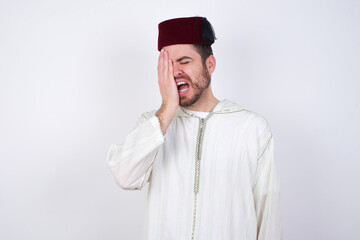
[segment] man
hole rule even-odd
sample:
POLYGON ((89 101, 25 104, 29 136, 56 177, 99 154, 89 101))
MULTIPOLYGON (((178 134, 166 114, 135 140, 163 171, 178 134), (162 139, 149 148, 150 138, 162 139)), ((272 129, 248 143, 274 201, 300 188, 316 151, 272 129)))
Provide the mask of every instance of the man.
POLYGON ((219 101, 212 93, 210 80, 217 64, 210 45, 215 41, 215 35, 211 25, 205 17, 192 17, 167 20, 159 24, 158 50, 161 52, 158 60, 158 83, 162 99, 161 109, 145 113, 139 119, 136 126, 121 145, 114 144, 110 147, 107 159, 108 164, 118 183, 124 189, 140 189, 149 181, 147 232, 148 239, 155 240, 187 239, 206 240, 232 239, 253 240, 281 240, 279 201, 279 187, 273 152, 273 139, 266 121, 260 116, 228 100, 219 101))

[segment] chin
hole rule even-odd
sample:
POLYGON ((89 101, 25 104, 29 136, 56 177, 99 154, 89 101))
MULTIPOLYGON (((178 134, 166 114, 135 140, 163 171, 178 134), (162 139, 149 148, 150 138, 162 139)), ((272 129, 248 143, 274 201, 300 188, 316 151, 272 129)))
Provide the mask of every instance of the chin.
POLYGON ((200 96, 195 96, 197 95, 193 96, 190 98, 180 98, 179 101, 179 105, 182 107, 188 107, 196 103, 198 100, 200 96))

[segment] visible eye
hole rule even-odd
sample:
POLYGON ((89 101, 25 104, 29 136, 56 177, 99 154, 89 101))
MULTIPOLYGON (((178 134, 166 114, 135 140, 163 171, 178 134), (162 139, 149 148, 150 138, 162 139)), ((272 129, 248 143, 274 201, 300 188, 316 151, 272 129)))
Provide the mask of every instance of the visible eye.
POLYGON ((190 62, 188 61, 184 62, 180 62, 181 65, 188 64, 190 62))

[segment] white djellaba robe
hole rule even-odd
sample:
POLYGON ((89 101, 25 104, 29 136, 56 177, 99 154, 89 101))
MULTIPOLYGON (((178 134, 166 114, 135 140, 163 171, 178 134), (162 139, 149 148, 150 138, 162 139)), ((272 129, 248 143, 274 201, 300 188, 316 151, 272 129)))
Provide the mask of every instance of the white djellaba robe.
POLYGON ((110 147, 107 158, 107 162, 118 184, 124 189, 140 189, 149 181, 148 196, 148 209, 146 225, 146 238, 152 240, 274 240, 281 240, 280 207, 280 199, 279 182, 275 164, 273 138, 268 125, 264 118, 255 113, 249 111, 237 104, 228 100, 222 100, 217 104, 206 118, 201 118, 180 107, 176 111, 175 115, 165 135, 162 134, 159 119, 155 115, 155 111, 144 113, 139 119, 134 129, 126 138, 123 144, 114 144, 110 147))

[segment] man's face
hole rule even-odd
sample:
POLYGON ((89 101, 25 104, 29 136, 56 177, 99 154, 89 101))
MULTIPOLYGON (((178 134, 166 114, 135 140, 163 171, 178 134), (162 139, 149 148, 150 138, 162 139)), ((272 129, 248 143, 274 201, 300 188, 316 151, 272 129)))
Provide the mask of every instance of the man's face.
POLYGON ((189 44, 181 44, 177 45, 170 45, 163 48, 169 53, 169 56, 173 63, 173 75, 175 80, 179 85, 178 86, 179 100, 180 106, 186 107, 193 104, 201 97, 203 93, 208 87, 210 83, 211 79, 209 72, 202 62, 200 54, 196 51, 194 46, 189 44))

